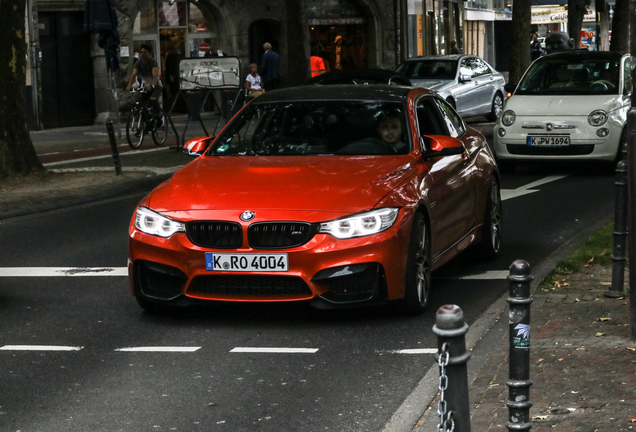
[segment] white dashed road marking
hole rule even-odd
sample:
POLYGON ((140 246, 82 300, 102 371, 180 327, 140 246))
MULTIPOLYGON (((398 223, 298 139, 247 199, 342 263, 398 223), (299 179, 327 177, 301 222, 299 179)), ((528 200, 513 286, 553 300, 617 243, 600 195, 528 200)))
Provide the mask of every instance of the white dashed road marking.
POLYGON ((0 267, 0 277, 60 277, 83 276, 128 276, 128 272, 127 267, 39 267, 0 267))
POLYGON ((0 350, 7 351, 79 351, 84 347, 65 346, 43 345, 6 345, 1 347, 0 346, 0 350))
POLYGON ((501 189, 501 197, 502 201, 513 198, 514 198, 539 191, 531 188, 535 187, 567 177, 569 175, 556 175, 554 176, 549 176, 531 183, 527 184, 515 189, 501 189))
POLYGON ((421 349, 403 349, 399 350, 391 351, 391 353, 398 354, 435 354, 439 351, 438 350, 437 348, 425 348, 421 349))
POLYGON ((236 347, 229 352, 234 353, 316 353, 319 349, 309 348, 285 348, 263 347, 259 348, 255 347, 236 347))
POLYGON ((174 346, 170 347, 166 346, 163 347, 159 346, 150 346, 146 347, 132 347, 115 349, 115 351, 124 352, 195 352, 202 348, 200 347, 182 347, 174 346))

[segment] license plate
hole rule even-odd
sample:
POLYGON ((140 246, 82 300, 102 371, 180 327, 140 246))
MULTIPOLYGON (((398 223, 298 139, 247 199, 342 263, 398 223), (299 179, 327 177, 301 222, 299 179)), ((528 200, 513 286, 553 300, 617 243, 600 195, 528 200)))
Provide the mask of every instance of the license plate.
POLYGON ((284 272, 288 271, 288 258, 287 254, 241 254, 219 253, 213 253, 205 252, 206 269, 209 271, 224 271, 247 272, 284 272))
POLYGON ((527 136, 527 146, 554 146, 556 147, 561 146, 570 146, 570 137, 562 135, 550 135, 546 136, 527 136))

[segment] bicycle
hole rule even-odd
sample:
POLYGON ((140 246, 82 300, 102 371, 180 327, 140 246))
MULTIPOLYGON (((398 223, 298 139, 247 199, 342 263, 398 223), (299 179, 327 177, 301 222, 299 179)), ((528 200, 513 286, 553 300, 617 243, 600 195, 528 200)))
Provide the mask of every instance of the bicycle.
MULTIPOLYGON (((133 149, 138 149, 141 145, 146 134, 151 133, 154 143, 158 146, 164 144, 167 139, 168 133, 168 127, 162 108, 157 115, 151 113, 147 103, 141 99, 135 102, 128 119, 126 126, 126 134, 129 145, 133 149)), ((131 93, 141 93, 145 92, 144 88, 131 89, 131 93)))

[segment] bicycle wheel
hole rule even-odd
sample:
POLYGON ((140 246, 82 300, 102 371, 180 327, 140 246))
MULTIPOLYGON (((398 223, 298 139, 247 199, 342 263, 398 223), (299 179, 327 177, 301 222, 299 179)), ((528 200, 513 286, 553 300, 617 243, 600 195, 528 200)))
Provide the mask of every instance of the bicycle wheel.
POLYGON ((128 119, 126 127, 126 131, 127 139, 129 144, 132 149, 138 149, 141 145, 143 141, 145 132, 144 123, 141 112, 137 110, 133 110, 130 115, 128 119))
POLYGON ((160 146, 166 142, 168 134, 168 130, 167 121, 164 115, 163 111, 161 111, 158 117, 154 119, 154 127, 152 131, 152 136, 154 143, 158 146, 160 146))

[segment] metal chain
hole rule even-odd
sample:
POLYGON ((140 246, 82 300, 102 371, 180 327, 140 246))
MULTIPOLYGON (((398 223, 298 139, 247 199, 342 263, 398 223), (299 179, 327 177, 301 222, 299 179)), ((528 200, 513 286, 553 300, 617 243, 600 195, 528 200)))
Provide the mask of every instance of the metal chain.
POLYGON ((448 344, 444 342, 439 353, 438 362, 440 370, 439 384, 438 387, 440 391, 440 397, 438 403, 438 414, 440 418, 440 422, 437 429, 438 432, 454 432, 454 426, 453 411, 447 411, 447 403, 445 399, 445 391, 448 386, 448 377, 446 374, 446 367, 449 362, 450 354, 448 351, 448 344))

